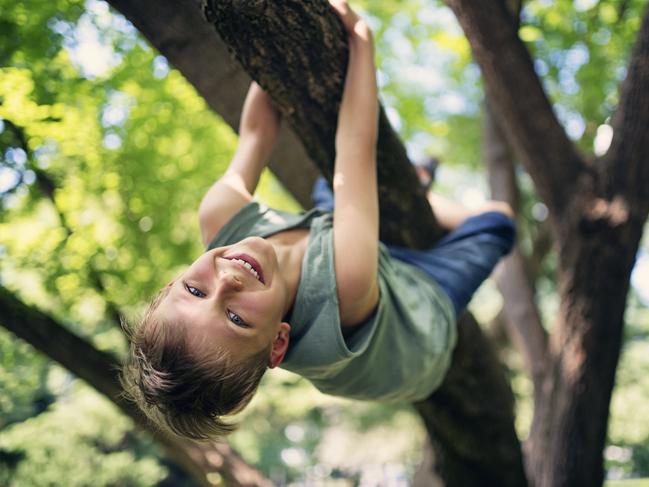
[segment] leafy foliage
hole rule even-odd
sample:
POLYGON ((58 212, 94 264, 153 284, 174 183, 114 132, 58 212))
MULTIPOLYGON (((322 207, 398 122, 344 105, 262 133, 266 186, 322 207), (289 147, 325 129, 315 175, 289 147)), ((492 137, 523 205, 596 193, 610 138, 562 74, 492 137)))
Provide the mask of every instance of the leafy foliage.
POLYGON ((526 2, 523 14, 523 23, 520 33, 522 39, 527 41, 536 58, 537 73, 542 76, 551 99, 555 102, 555 109, 571 136, 585 149, 590 151, 599 125, 607 121, 618 102, 618 85, 625 76, 629 52, 637 34, 645 4, 638 1, 601 1, 597 2, 585 0, 580 2, 557 1, 551 4, 543 1, 526 2))
POLYGON ((70 486, 104 485, 147 486, 154 484, 166 476, 166 470, 152 454, 151 446, 131 436, 132 423, 117 412, 114 405, 79 383, 73 384, 63 371, 55 369, 64 389, 61 399, 47 412, 6 429, 0 439, 0 478, 1 485, 51 486, 64 484, 70 486), (18 463, 2 462, 3 455, 5 459, 20 458, 18 463))
MULTIPOLYGON (((0 0, 0 217, 0 284, 19 292, 22 299, 45 310, 103 350, 122 352, 125 342, 115 319, 120 312, 134 317, 149 297, 201 251, 195 210, 205 190, 225 168, 236 143, 235 133, 208 111, 203 101, 167 62, 150 49, 130 24, 97 1, 0 0), (94 56, 88 56, 88 45, 95 46, 94 56)), ((65 477, 67 485, 153 485, 168 474, 159 455, 148 441, 132 435, 130 423, 88 389, 0 329, 0 485, 50 485, 65 477)), ((434 1, 363 2, 376 34, 382 98, 415 159, 429 152, 441 156, 448 187, 457 186, 452 179, 480 181, 482 87, 468 44, 450 12, 434 1)), ((424 433, 409 409, 346 402, 323 397, 304 381, 280 372, 269 375, 231 442, 252 462, 279 481, 330 476, 361 477, 359 464, 391 460, 414 468, 424 433), (386 434, 391 440, 382 452, 376 446, 386 434)), ((584 151, 591 152, 599 129, 616 107, 617 90, 644 3, 638 0, 529 1, 525 3, 520 34, 536 57, 536 68, 563 123, 584 151)), ((633 297, 628 315, 630 326, 612 408, 610 443, 632 454, 609 450, 609 467, 649 474, 649 430, 639 425, 640 407, 648 397, 647 307, 633 297)), ((523 197, 520 216, 524 249, 529 255, 542 231, 543 209, 523 171, 519 176, 523 197)), ((550 323, 556 301, 553 253, 540 262, 538 291, 542 309, 550 323)), ((531 414, 529 381, 519 372, 520 360, 508 360, 520 405, 519 430, 524 435, 531 414)), ((264 174, 258 195, 273 206, 298 209, 269 173, 264 174)))
MULTIPOLYGON (((35 2, 28 5, 5 2, 1 7, 3 24, 13 26, 1 32, 5 68, 0 71, 1 217, 0 224, 1 284, 17 291, 25 301, 37 305, 104 350, 123 351, 124 339, 116 321, 117 312, 133 313, 184 264, 201 251, 195 214, 200 197, 229 160, 236 138, 230 129, 212 115, 190 86, 145 44, 130 25, 99 2, 88 3, 86 12, 80 4, 35 2), (108 70, 83 59, 82 37, 94 32, 105 47, 108 70), (12 44, 8 38, 19 30, 21 42, 12 44)), ((167 475, 149 446, 146 458, 139 458, 137 441, 130 439, 132 426, 113 409, 84 394, 61 393, 48 382, 53 367, 30 349, 3 331, 0 335, 0 399, 3 485, 53 485, 65 477, 67 485, 151 485, 167 475)))

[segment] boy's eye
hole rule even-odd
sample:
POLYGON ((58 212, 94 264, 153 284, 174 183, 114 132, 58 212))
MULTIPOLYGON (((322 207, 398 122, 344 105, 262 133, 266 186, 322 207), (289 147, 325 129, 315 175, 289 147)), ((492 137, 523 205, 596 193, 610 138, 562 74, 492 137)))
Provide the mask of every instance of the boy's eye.
POLYGON ((248 326, 242 318, 238 315, 228 310, 227 312, 229 320, 232 322, 237 326, 244 327, 248 327, 248 326))
POLYGON ((201 298, 207 296, 203 292, 196 288, 192 286, 185 284, 185 288, 186 288, 188 292, 194 296, 201 298))

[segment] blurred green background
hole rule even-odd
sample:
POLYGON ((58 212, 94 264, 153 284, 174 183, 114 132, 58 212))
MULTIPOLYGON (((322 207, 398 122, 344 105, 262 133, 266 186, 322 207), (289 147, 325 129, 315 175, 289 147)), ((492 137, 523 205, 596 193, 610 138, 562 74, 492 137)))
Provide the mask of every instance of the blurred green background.
MULTIPOLYGON (((205 190, 225 169, 236 144, 236 135, 205 104, 190 85, 151 48, 128 22, 99 0, 0 1, 0 283, 101 349, 122 355, 126 347, 117 316, 136 317, 152 294, 202 251, 195 212, 205 190)), ((129 486, 178 485, 182 477, 150 439, 91 388, 0 327, 0 486, 129 486)), ((431 153, 442 157, 436 189, 470 205, 488 197, 481 157, 482 89, 479 70, 471 61, 469 46, 449 10, 434 1, 359 2, 376 34, 381 98, 414 159, 431 153)), ((344 485, 408 485, 420 459, 425 433, 411 408, 352 402, 326 397, 292 374, 280 371, 268 375, 230 443, 249 461, 277 482, 302 484, 346 479, 344 485)), ((570 137, 585 151, 602 154, 610 140, 609 117, 617 101, 617 91, 645 1, 576 1, 526 1, 520 34, 536 58, 536 68, 570 137)), ((645 238, 634 275, 627 314, 626 338, 614 396, 605 458, 610 480, 649 476, 649 262, 649 244, 645 238)), ((505 344, 501 350, 517 399, 517 428, 524 439, 531 417, 531 384, 516 353, 505 344)), ((523 193, 521 244, 528 252, 548 213, 536 197, 527 175, 518 174, 523 193)), ((538 301, 549 328, 552 324, 556 302, 553 252, 548 253, 537 273, 538 301)), ((491 283, 485 284, 470 307, 487 329, 496 317, 502 300, 491 283)), ((269 173, 265 173, 256 197, 270 205, 295 211, 300 208, 269 173)), ((609 485, 649 486, 644 480, 609 485)))

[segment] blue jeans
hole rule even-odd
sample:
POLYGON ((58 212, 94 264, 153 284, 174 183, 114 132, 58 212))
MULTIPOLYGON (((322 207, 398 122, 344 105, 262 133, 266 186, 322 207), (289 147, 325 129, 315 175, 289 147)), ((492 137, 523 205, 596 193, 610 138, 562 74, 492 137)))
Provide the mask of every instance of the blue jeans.
MULTIPOLYGON (((514 221, 500 212, 486 212, 467 219, 458 227, 439 240, 435 246, 426 250, 414 250, 394 245, 386 245, 392 257, 412 265, 422 270, 437 282, 450 299, 458 316, 465 309, 474 293, 482 283, 489 276, 500 259, 511 251, 515 241, 516 231, 514 221)), ((314 187, 312 195, 315 206, 328 211, 333 210, 333 195, 324 178, 319 178, 314 187)))
POLYGON ((316 180, 313 186, 311 196, 314 207, 330 212, 333 212, 334 204, 334 198, 333 193, 328 183, 324 177, 319 176, 316 180))
POLYGON ((458 227, 439 240, 435 246, 427 250, 414 250, 392 245, 387 246, 392 257, 415 266, 422 270, 438 283, 451 300, 457 315, 465 309, 474 293, 489 276, 500 259, 511 251, 515 241, 515 224, 510 218, 499 212, 486 212, 467 219, 458 227))

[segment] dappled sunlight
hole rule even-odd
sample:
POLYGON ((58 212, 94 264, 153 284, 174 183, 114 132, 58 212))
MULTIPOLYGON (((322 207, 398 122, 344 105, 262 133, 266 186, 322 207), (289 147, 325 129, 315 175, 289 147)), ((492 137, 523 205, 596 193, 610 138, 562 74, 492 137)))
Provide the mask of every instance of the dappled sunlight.
MULTIPOLYGON (((236 148, 237 136, 177 70, 140 35, 130 22, 99 0, 55 0, 43 2, 0 0, 0 276, 1 286, 98 350, 122 357, 127 344, 118 322, 121 315, 137 321, 153 295, 205 250, 201 243, 197 210, 203 194, 224 172, 236 148)), ((130 420, 90 387, 0 327, 0 485, 20 485, 58 485, 63 477, 72 485, 181 485, 186 478, 171 469, 158 446, 135 430, 130 420), (4 470, 5 455, 16 468, 4 470)), ((380 95, 387 116, 414 161, 433 154, 442 160, 436 174, 435 190, 474 209, 490 198, 486 176, 483 127, 484 85, 468 42, 450 9, 424 0, 362 2, 375 35, 380 95)), ((419 462, 426 432, 411 406, 361 403, 326 396, 298 376, 277 368, 266 375, 249 408, 235 417, 243 423, 228 441, 245 459, 281 485, 409 485, 419 462)), ((639 25, 642 3, 583 0, 531 0, 524 3, 518 34, 534 57, 534 66, 556 115, 571 141, 595 162, 608 151, 613 137, 612 116, 620 101, 618 84, 626 75, 626 60, 639 25)), ((649 388, 649 244, 645 238, 633 270, 626 317, 625 341, 612 402, 605 460, 613 478, 649 474, 649 422, 644 421, 649 388)), ((528 172, 515 157, 520 203, 517 216, 519 246, 533 271, 535 303, 550 333, 561 310, 555 276, 559 263, 552 240, 542 248, 551 205, 542 201, 528 172)), ((516 432, 525 439, 533 417, 533 386, 520 353, 506 342, 498 349, 516 398, 516 432)), ((266 205, 293 213, 302 209, 271 172, 264 169, 254 199, 266 205)), ((503 299, 494 282, 486 281, 469 308, 486 329, 501 319, 503 299)), ((628 201, 621 199, 597 200, 589 215, 619 226, 629 219, 628 201)), ((572 377, 589 358, 578 353, 568 361, 572 377)), ((212 471, 207 478, 217 486, 224 477, 212 471)), ((219 465, 224 459, 215 453, 207 460, 219 465)))

